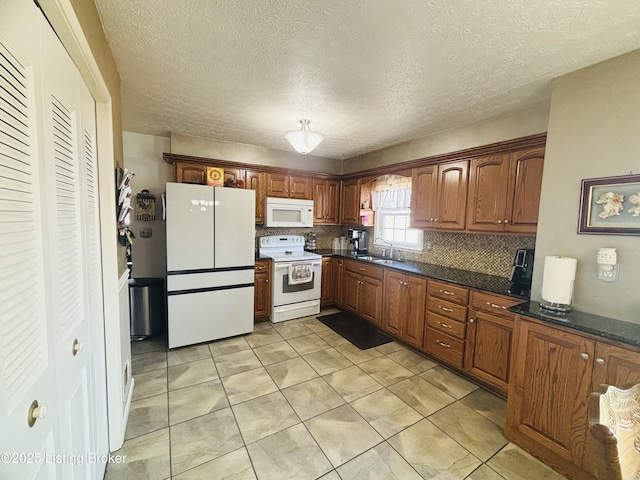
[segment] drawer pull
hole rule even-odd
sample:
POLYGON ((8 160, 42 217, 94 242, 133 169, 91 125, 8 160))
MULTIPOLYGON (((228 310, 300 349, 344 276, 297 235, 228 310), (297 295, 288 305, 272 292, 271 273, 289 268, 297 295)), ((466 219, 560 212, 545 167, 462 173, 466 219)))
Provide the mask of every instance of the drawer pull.
POLYGON ((366 268, 359 268, 360 271, 366 271, 366 268))
POLYGON ((441 346, 445 348, 451 348, 451 346, 450 345, 445 343, 438 340, 436 340, 436 344, 437 343, 441 346))
POLYGON ((452 309, 438 305, 438 308, 446 312, 453 312, 453 309, 452 309))
POLYGON ((452 327, 452 326, 442 322, 438 322, 439 325, 445 328, 447 328, 451 329, 452 327))
POLYGON ((494 303, 488 302, 485 303, 488 305, 489 305, 494 308, 498 308, 506 310, 507 308, 506 306, 502 306, 494 303))
POLYGON ((445 290, 440 289, 439 292, 440 292, 446 295, 456 295, 454 294, 456 293, 445 290))

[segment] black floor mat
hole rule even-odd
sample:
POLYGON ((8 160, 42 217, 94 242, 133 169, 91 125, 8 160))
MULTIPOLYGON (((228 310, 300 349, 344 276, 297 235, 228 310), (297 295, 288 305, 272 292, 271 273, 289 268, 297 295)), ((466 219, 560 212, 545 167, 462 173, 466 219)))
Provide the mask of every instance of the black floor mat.
POLYGON ((377 330, 363 321, 345 312, 336 313, 317 317, 317 319, 359 348, 359 349, 364 350, 391 342, 391 338, 377 330))

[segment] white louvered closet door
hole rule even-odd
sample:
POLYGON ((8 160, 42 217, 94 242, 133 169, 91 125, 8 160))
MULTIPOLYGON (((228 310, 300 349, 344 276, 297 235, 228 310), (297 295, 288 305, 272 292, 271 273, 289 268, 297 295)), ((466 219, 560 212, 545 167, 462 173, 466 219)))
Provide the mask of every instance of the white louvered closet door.
MULTIPOLYGON (((77 70, 53 31, 42 26, 44 132, 45 160, 42 174, 46 183, 48 251, 48 279, 52 287, 51 308, 50 313, 54 323, 58 396, 59 400, 60 438, 61 452, 84 458, 87 452, 96 452, 92 436, 94 424, 92 355, 94 346, 91 336, 92 308, 88 295, 90 287, 88 251, 85 246, 96 241, 93 229, 89 230, 83 214, 86 210, 86 200, 83 185, 84 132, 82 118, 81 92, 86 88, 77 70)), ((71 480, 83 480, 93 478, 95 465, 89 461, 61 463, 63 478, 71 480)))
POLYGON ((25 455, 33 454, 32 462, 12 465, 0 462, 0 478, 90 479, 103 477, 105 465, 88 462, 88 453, 103 454, 107 452, 106 379, 104 360, 104 332, 101 275, 95 118, 95 105, 78 71, 44 17, 31 1, 0 2, 0 106, 0 383, 0 452, 20 452, 18 460, 29 460, 25 455), (32 399, 48 405, 47 415, 30 428, 27 423, 27 411, 32 399), (53 462, 52 453, 68 460, 53 462))
POLYGON ((48 314, 48 300, 51 296, 46 277, 43 214, 41 207, 42 184, 39 169, 44 159, 42 144, 42 118, 41 90, 42 76, 39 29, 28 29, 28 25, 38 24, 38 12, 30 2, 2 2, 0 6, 0 423, 0 452, 16 453, 11 463, 0 462, 0 478, 50 479, 59 478, 59 467, 45 461, 46 457, 61 450, 57 431, 59 423, 56 381, 56 352, 54 324, 48 314), (46 415, 30 427, 27 420, 30 406, 34 400, 47 407, 46 415))

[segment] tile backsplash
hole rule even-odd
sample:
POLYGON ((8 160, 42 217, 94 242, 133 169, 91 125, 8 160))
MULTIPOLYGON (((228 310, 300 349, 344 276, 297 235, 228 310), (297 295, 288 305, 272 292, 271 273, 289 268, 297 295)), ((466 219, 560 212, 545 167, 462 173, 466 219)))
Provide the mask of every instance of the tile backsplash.
MULTIPOLYGON (((404 259, 462 269, 504 277, 510 277, 513 259, 518 248, 535 248, 535 237, 471 234, 447 232, 424 231, 424 237, 425 249, 421 252, 400 251, 400 257, 404 259), (432 242, 432 251, 425 250, 427 242, 432 242)), ((317 233, 317 249, 332 249, 333 237, 347 236, 348 226, 317 226, 311 229, 301 228, 269 228, 256 226, 256 236, 285 234, 296 235, 305 235, 310 232, 317 233)), ((369 252, 376 254, 382 253, 381 249, 372 245, 373 241, 373 227, 364 227, 369 233, 369 252)))

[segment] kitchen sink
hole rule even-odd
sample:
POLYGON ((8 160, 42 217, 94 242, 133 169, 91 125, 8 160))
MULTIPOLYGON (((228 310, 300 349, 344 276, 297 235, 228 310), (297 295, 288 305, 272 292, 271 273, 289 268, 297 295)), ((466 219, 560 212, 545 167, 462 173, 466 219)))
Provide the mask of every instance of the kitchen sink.
POLYGON ((388 258, 381 257, 370 255, 358 255, 360 256, 356 256, 356 259, 367 261, 380 264, 391 265, 400 262, 400 260, 396 260, 388 258))

